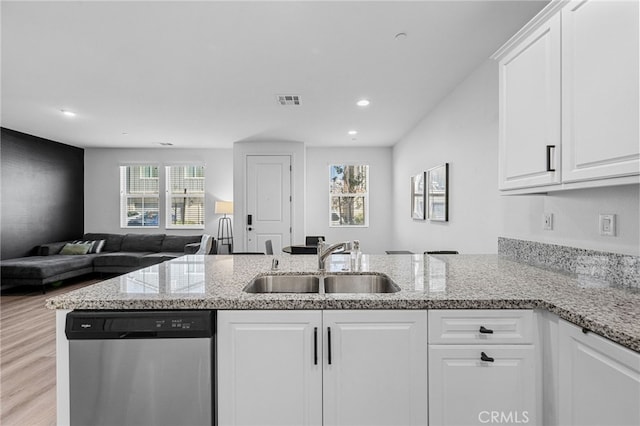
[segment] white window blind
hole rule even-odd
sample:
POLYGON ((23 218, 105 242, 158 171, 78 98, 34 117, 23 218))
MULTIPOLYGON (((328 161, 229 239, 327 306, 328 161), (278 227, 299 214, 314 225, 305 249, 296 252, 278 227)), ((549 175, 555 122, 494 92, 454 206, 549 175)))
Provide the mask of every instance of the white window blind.
POLYGON ((369 165, 330 165, 330 179, 329 204, 330 208, 329 217, 329 225, 332 227, 367 227, 369 222, 368 192, 369 188, 369 165))
POLYGON ((158 165, 129 165, 120 167, 120 216, 121 227, 125 228, 148 227, 157 228, 159 223, 159 190, 158 169, 158 165))
POLYGON ((167 219, 166 228, 175 228, 204 229, 205 217, 205 167, 201 165, 174 165, 170 166, 166 166, 166 190, 167 194, 166 201, 167 219))

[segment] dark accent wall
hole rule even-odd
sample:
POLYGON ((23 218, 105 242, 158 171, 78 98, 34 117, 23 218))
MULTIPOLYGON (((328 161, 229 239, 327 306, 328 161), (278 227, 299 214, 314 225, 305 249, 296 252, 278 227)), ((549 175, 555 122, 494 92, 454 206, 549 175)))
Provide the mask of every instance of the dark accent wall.
POLYGON ((40 244, 78 238, 82 236, 84 228, 84 149, 78 148, 8 129, 2 128, 0 148, 1 186, 0 198, 1 206, 1 228, 0 233, 1 259, 5 259, 32 255, 35 247, 40 244))

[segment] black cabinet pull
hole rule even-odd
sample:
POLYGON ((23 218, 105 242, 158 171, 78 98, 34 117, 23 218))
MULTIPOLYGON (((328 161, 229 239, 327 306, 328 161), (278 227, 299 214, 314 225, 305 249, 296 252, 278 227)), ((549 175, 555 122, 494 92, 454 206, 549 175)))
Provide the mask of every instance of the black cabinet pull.
POLYGON ((481 352, 481 360, 487 362, 494 362, 494 358, 488 356, 483 352, 481 352))
POLYGON ((318 363, 317 340, 317 336, 318 328, 316 327, 314 327, 314 365, 317 365, 318 363))
POLYGON ((492 329, 488 329, 483 326, 480 326, 479 332, 483 334, 493 334, 493 330, 492 329))
POLYGON ((551 149, 555 149, 555 145, 547 145, 546 148, 546 171, 553 172, 557 171, 554 169, 556 168, 552 168, 551 164, 552 160, 551 149))
POLYGON ((327 327, 327 334, 328 340, 327 338, 328 350, 328 364, 330 365, 332 364, 331 343, 331 328, 329 327, 327 327))

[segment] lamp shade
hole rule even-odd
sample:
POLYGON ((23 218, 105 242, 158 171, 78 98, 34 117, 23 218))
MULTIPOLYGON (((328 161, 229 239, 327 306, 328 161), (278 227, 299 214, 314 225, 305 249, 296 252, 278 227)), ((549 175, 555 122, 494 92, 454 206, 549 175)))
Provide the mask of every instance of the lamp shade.
POLYGON ((217 201, 216 200, 214 210, 215 208, 215 214, 233 214, 233 202, 229 201, 217 201))

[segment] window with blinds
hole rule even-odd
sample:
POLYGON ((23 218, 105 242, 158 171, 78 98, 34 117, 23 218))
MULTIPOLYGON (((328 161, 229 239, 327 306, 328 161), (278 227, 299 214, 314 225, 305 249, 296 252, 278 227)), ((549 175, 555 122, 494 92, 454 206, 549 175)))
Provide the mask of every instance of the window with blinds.
POLYGON ((159 224, 159 190, 158 165, 128 165, 120 167, 120 197, 121 227, 126 228, 148 227, 157 228, 159 224))
POLYGON ((167 228, 173 228, 204 229, 205 217, 205 167, 201 165, 174 165, 172 166, 166 166, 166 190, 167 228))
POLYGON ((329 217, 329 227, 367 227, 369 222, 369 165, 331 165, 330 170, 329 193, 329 204, 330 208, 329 217))

